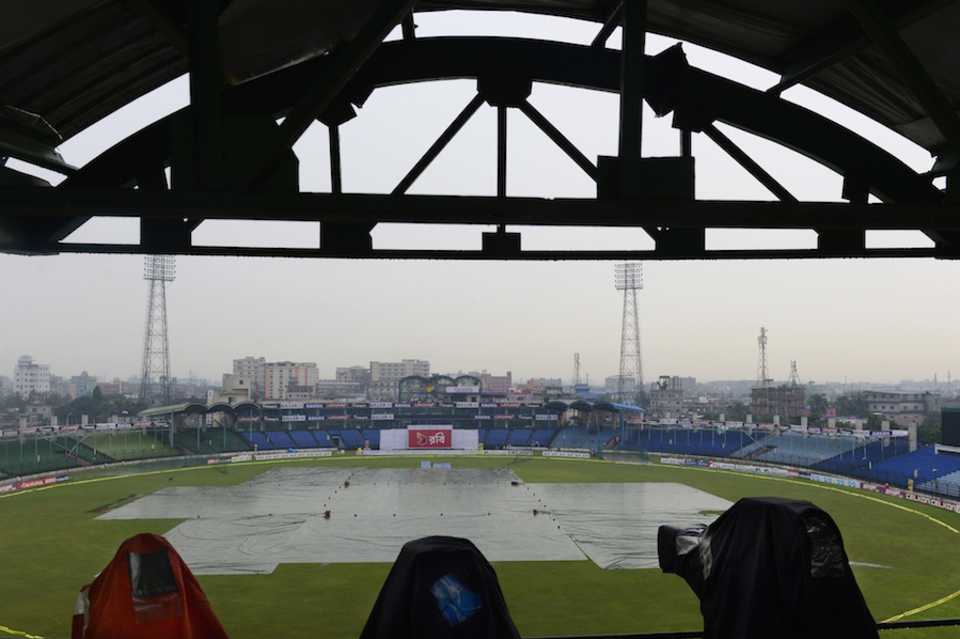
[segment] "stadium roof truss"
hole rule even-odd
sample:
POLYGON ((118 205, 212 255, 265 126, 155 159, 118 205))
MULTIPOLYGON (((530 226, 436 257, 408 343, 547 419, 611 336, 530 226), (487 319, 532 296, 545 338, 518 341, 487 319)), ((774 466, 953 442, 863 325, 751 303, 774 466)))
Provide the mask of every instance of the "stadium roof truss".
POLYGON ((960 257, 960 208, 956 203, 960 131, 958 115, 960 52, 952 43, 960 24, 960 2, 953 0, 789 0, 773 3, 762 0, 322 0, 237 0, 200 2, 145 0, 64 0, 6 9, 0 32, 0 235, 0 251, 31 255, 69 252, 370 258, 502 259, 712 259, 863 257, 960 257), (342 192, 339 129, 377 88, 447 79, 475 79, 477 92, 388 195, 342 192), (595 198, 546 199, 507 196, 507 109, 520 111, 597 184, 595 198), (484 102, 497 109, 497 196, 407 195, 417 179, 484 102), (450 9, 524 11, 596 21, 598 33, 591 45, 501 37, 416 37, 413 12, 450 9), (548 83, 619 94, 618 155, 590 159, 528 100, 533 83, 548 83), (140 96, 189 71, 191 105, 136 132, 81 167, 69 166, 56 150, 59 144, 140 96), (717 127, 719 122, 781 144, 836 171, 843 179, 842 202, 802 202, 717 127), (801 82, 865 114, 929 150, 935 159, 931 171, 920 174, 873 142, 815 112, 781 98, 782 91, 801 82), (191 232, 207 219, 318 221, 322 228, 315 248, 195 246, 191 232), (777 197, 776 201, 696 200, 693 132, 702 132, 777 197), (652 250, 522 250, 519 233, 507 232, 506 225, 641 227, 656 243, 652 250), (497 232, 484 233, 481 250, 390 250, 373 248, 370 232, 377 223, 497 225, 497 232), (647 31, 697 43, 780 73, 780 82, 764 92, 690 66, 680 45, 653 56, 643 54, 647 31), (707 250, 707 228, 816 230, 819 243, 812 249, 707 250), (300 192, 294 144, 315 120, 327 126, 330 144, 331 192, 300 192), (64 239, 94 215, 140 218, 140 242, 134 245, 65 243, 64 239), (671 115, 680 140, 679 156, 651 158, 641 155, 643 101, 659 115, 671 115), (920 230, 934 242, 930 248, 866 248, 866 230, 920 230), (67 175, 57 187, 3 164, 10 157, 67 175), (617 26, 623 27, 620 50, 605 46, 617 26), (404 37, 383 42, 398 23, 404 37), (944 189, 933 185, 937 177, 947 177, 944 189))

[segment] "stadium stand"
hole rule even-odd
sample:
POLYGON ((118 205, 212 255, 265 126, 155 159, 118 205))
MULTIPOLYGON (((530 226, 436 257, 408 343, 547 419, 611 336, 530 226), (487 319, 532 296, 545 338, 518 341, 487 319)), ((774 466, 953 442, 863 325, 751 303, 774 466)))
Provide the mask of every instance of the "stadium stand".
POLYGON ((480 441, 486 449, 500 449, 505 446, 509 435, 509 431, 505 429, 481 429, 479 435, 480 441))
POLYGON ((789 433, 769 435, 760 441, 743 448, 731 456, 769 462, 805 466, 812 466, 856 449, 859 443, 857 439, 850 437, 820 437, 789 433))
POLYGON ((556 434, 556 429, 535 429, 530 438, 530 445, 537 447, 548 447, 556 434))
POLYGON ((948 454, 937 454, 934 446, 922 446, 914 452, 890 458, 873 465, 872 472, 879 480, 891 483, 905 484, 908 478, 913 478, 918 488, 926 484, 933 484, 934 481, 960 470, 960 456, 948 454))
POLYGON ((341 448, 345 450, 353 450, 358 448, 362 448, 364 439, 361 431, 353 429, 342 429, 340 433, 341 448))
POLYGON ((371 449, 379 449, 380 443, 380 431, 377 429, 364 429, 362 432, 365 441, 371 449))
MULTIPOLYGON (((179 430, 175 433, 174 446, 190 454, 216 454, 235 451, 248 450, 252 447, 245 438, 232 429, 212 428, 198 430, 194 429, 179 430)), ((153 436, 162 441, 166 441, 167 432, 155 432, 153 436)))
POLYGON ((328 432, 323 430, 319 430, 312 433, 317 442, 317 447, 322 448, 331 448, 335 447, 332 441, 328 432))
POLYGON ((288 434, 292 438, 296 448, 306 449, 319 447, 318 446, 317 442, 310 431, 292 431, 288 434))
POLYGON ((621 449, 657 452, 722 457, 732 456, 739 451, 761 445, 764 433, 750 433, 738 430, 722 431, 703 429, 656 428, 658 429, 628 430, 625 438, 620 445, 621 449))
POLYGON ((78 466, 76 459, 66 455, 62 447, 57 446, 51 439, 39 439, 27 440, 14 439, 0 442, 0 471, 9 476, 27 475, 49 471, 58 470, 78 466))
POLYGON ((77 443, 76 452, 82 456, 89 455, 86 459, 92 463, 100 463, 115 460, 120 461, 177 455, 181 453, 159 439, 139 430, 113 433, 95 433, 82 438, 62 438, 77 443))
POLYGON ((615 437, 616 433, 609 431, 589 432, 587 429, 579 427, 568 427, 560 429, 551 444, 551 448, 563 448, 584 449, 593 450, 603 448, 615 437))
POLYGON ((269 431, 265 433, 273 446, 273 448, 280 449, 286 449, 295 447, 295 443, 286 431, 269 431))
POLYGON ((925 491, 932 492, 951 497, 960 498, 960 469, 930 481, 925 482, 919 485, 918 488, 925 491))
POLYGON ((521 428, 519 429, 513 429, 509 431, 509 435, 508 444, 512 446, 529 446, 532 432, 530 429, 521 428))
POLYGON ((249 442, 251 446, 259 450, 270 450, 274 448, 273 444, 268 440, 265 433, 258 431, 249 431, 242 434, 243 437, 249 442))

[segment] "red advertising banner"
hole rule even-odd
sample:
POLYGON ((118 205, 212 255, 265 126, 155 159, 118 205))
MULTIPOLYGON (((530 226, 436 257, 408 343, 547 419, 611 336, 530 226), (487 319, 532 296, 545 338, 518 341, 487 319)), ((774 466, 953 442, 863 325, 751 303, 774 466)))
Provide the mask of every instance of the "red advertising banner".
POLYGON ((408 448, 412 449, 425 448, 452 448, 452 431, 449 429, 412 429, 408 431, 408 448))

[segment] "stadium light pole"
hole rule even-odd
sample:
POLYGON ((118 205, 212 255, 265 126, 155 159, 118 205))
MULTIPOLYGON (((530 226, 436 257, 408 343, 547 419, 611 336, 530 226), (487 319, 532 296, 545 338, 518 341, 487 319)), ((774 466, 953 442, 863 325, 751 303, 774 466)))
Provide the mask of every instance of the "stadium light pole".
POLYGON ((634 386, 634 397, 642 389, 643 379, 637 294, 643 287, 643 272, 642 263, 634 262, 615 264, 614 279, 615 289, 623 292, 623 301, 621 331, 620 360, 616 400, 625 403, 629 397, 626 388, 626 379, 632 379, 634 386))

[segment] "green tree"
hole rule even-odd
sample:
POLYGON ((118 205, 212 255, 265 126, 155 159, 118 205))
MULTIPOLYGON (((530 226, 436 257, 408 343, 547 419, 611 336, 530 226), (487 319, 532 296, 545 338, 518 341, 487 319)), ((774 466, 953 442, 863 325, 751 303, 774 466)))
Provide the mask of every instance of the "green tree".
POLYGON ((939 414, 935 413, 926 416, 918 428, 918 439, 920 443, 929 444, 941 442, 942 430, 941 418, 939 414))
POLYGON ((809 397, 808 402, 808 406, 810 413, 810 418, 814 425, 820 425, 824 420, 829 404, 827 398, 822 394, 814 394, 809 397))

